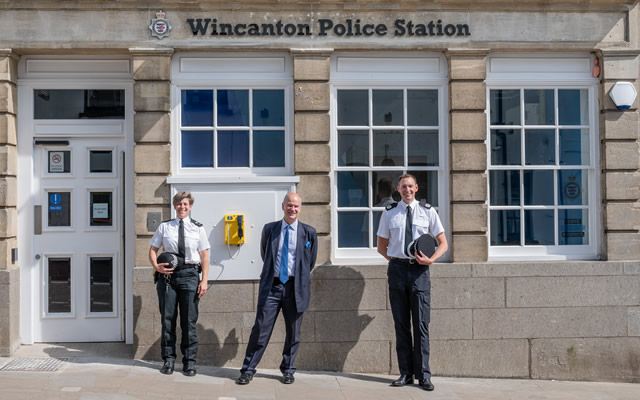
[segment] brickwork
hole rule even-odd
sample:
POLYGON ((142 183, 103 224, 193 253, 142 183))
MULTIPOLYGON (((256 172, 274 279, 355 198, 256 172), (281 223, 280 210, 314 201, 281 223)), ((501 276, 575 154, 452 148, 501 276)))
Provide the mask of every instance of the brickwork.
POLYGON ((638 106, 640 101, 637 97, 630 109, 622 111, 618 110, 608 94, 616 82, 623 81, 632 82, 637 88, 640 81, 638 51, 606 50, 602 52, 602 90, 600 94, 603 107, 600 123, 601 131, 601 153, 603 176, 602 208, 604 225, 604 234, 603 253, 608 260, 640 260, 640 223, 638 210, 640 198, 638 178, 640 165, 639 139, 640 127, 638 106))
POLYGON ((0 294, 0 356, 9 356, 19 345, 19 264, 12 258, 12 252, 17 250, 17 236, 18 232, 17 213, 17 180, 18 176, 16 115, 17 109, 17 91, 16 87, 18 55, 10 49, 0 49, 0 294))
POLYGON ((454 262, 479 261, 486 261, 488 254, 487 228, 488 210, 486 204, 487 194, 486 167, 486 116, 484 112, 486 105, 486 87, 484 81, 486 77, 486 60, 487 50, 448 49, 447 54, 449 67, 450 89, 449 93, 450 139, 451 202, 452 234, 451 253, 454 262), (472 225, 469 221, 480 222, 472 225), (471 214, 473 219, 468 219, 471 214))
MULTIPOLYGON (((292 50, 294 73, 294 115, 295 131, 294 162, 295 174, 302 178, 296 189, 302 195, 303 209, 300 218, 302 222, 310 223, 318 229, 319 241, 325 244, 331 240, 330 195, 331 191, 329 175, 331 168, 330 153, 330 125, 329 114, 330 104, 329 75, 330 55, 327 51, 301 50, 292 50)), ((329 263, 331 257, 330 246, 319 246, 317 264, 329 263)))

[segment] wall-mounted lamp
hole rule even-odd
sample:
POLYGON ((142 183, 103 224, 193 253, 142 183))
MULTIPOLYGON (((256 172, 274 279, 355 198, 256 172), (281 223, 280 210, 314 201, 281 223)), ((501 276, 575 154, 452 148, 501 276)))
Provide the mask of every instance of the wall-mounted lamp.
POLYGON ((616 106, 620 110, 625 110, 629 109, 635 100, 637 92, 634 86, 631 82, 617 82, 610 91, 609 94, 610 97, 616 106))

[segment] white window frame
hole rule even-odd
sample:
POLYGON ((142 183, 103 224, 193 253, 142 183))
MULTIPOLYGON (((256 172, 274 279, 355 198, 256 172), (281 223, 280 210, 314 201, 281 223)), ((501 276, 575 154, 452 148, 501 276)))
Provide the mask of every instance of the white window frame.
MULTIPOLYGON (((487 174, 488 234, 488 261, 552 260, 581 260, 600 259, 600 211, 599 126, 598 97, 598 79, 592 76, 593 54, 556 54, 540 53, 526 54, 506 53, 489 57, 487 63, 486 97, 487 131, 487 174), (553 166, 533 166, 519 165, 491 166, 491 150, 490 91, 498 89, 584 89, 588 91, 590 165, 586 168, 581 165, 561 167, 553 166), (535 170, 538 169, 551 170, 576 169, 587 170, 588 194, 589 241, 587 245, 546 245, 492 246, 490 241, 491 235, 491 209, 507 209, 520 210, 522 219, 522 210, 531 208, 527 206, 492 206, 490 202, 490 170, 535 170)), ((526 128, 523 117, 524 109, 521 102, 521 122, 519 126, 523 134, 526 128)), ((535 209, 563 209, 557 205, 547 207, 541 206, 535 209)), ((558 230, 557 215, 554 224, 554 235, 558 230)), ((557 183, 554 179, 554 194, 557 199, 557 183)), ((557 114, 558 105, 557 98, 554 105, 557 114)), ((521 229, 521 244, 525 232, 521 229)), ((521 144, 524 153, 524 135, 521 144)), ((520 181, 521 191, 524 183, 520 181)))
MULTIPOLYGON (((213 55, 204 53, 181 53, 175 56, 172 62, 172 87, 171 122, 172 130, 171 139, 172 165, 173 177, 179 180, 200 180, 208 178, 233 178, 243 180, 268 176, 290 176, 294 173, 293 158, 293 78, 291 57, 285 53, 255 53, 245 54, 220 52, 213 55), (214 109, 216 105, 215 93, 217 89, 250 90, 271 89, 284 90, 284 141, 285 167, 182 167, 181 152, 181 122, 182 118, 181 95, 182 90, 214 90, 214 109)), ((253 127, 249 127, 249 157, 252 158, 253 127)), ((206 131, 216 131, 216 127, 193 127, 192 131, 202 130, 206 131)), ((214 161, 219 146, 214 142, 214 161)), ((252 112, 250 107, 250 122, 252 112)), ((214 140, 218 136, 214 133, 214 140)))
MULTIPOLYGON (((395 169, 399 172, 413 170, 437 171, 438 181, 438 212, 448 237, 450 237, 449 221, 448 136, 448 84, 446 59, 440 53, 336 53, 331 58, 331 141, 332 145, 331 158, 332 169, 331 176, 331 214, 333 230, 332 249, 332 262, 336 264, 346 263, 351 264, 378 264, 386 261, 377 252, 375 240, 371 248, 338 248, 338 206, 337 173, 341 171, 386 171, 395 169), (369 90, 369 101, 371 101, 371 90, 409 90, 418 89, 438 90, 439 146, 439 165, 435 167, 376 167, 372 166, 360 167, 338 167, 337 91, 350 89, 361 90, 369 90)), ((368 207, 354 208, 353 211, 368 211, 372 209, 368 207)), ((405 140, 404 156, 406 160, 408 142, 405 140)), ((370 160, 372 155, 372 138, 370 134, 370 160)), ((374 221, 369 220, 370 236, 374 221)), ((448 252, 441 260, 446 261, 449 257, 448 252)), ((373 187, 369 178, 369 193, 373 187)))

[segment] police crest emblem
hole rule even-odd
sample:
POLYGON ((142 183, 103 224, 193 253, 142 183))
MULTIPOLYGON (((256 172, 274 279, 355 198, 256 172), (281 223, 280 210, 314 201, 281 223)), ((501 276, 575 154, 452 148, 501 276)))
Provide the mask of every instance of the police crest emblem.
POLYGON ((161 10, 156 13, 156 18, 152 19, 149 28, 152 31, 151 35, 156 37, 160 39, 169 35, 169 33, 172 29, 171 25, 166 17, 166 13, 161 10))

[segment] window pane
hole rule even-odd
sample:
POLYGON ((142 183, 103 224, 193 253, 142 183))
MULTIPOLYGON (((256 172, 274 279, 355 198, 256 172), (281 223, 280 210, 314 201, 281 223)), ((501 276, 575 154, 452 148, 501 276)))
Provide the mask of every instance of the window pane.
POLYGON ((249 167, 249 131, 218 131, 218 167, 249 167))
POLYGON ((112 265, 113 261, 111 257, 90 257, 90 312, 113 312, 113 270, 112 265))
POLYGON ((554 174, 553 170, 525 170, 523 174, 524 190, 524 205, 554 205, 553 174, 554 174))
POLYGON ((284 120, 284 90, 253 90, 253 126, 273 126, 282 127, 285 125, 284 120))
POLYGON ((71 312, 71 258, 48 258, 48 299, 47 304, 49 313, 67 313, 71 312))
POLYGON ((549 90, 524 90, 525 112, 525 125, 554 125, 555 121, 554 112, 555 108, 554 103, 554 90, 547 89, 549 90))
POLYGON ((559 136, 560 165, 589 165, 590 163, 589 129, 559 129, 559 136))
POLYGON ((555 245, 554 232, 554 210, 525 210, 525 245, 555 245))
POLYGON ((555 165, 555 130, 551 129, 527 129, 525 132, 525 165, 555 165))
POLYGON ((407 90, 407 125, 412 126, 438 126, 438 113, 439 109, 438 104, 438 90, 407 90))
POLYGON ((404 138, 403 131, 373 131, 373 145, 374 149, 373 158, 374 166, 404 166, 404 138))
POLYGON ((373 211, 372 214, 373 220, 372 241, 372 247, 375 248, 377 247, 377 233, 381 216, 382 215, 382 211, 373 211))
POLYGON ((491 165, 521 165, 521 131, 509 129, 509 130, 502 129, 500 130, 491 130, 491 165))
POLYGON ((588 90, 584 89, 563 89, 558 91, 558 99, 559 121, 560 125, 589 125, 588 100, 588 90))
POLYGON ((66 227, 71 226, 70 219, 71 214, 70 210, 71 204, 70 205, 71 192, 48 192, 48 227, 66 227))
POLYGON ((408 166, 437 166, 439 163, 439 149, 438 130, 413 130, 408 132, 408 166))
POLYGON ((213 126, 213 90, 182 90, 181 96, 182 108, 182 126, 213 126))
POLYGON ((338 126, 369 126, 368 97, 368 90, 339 90, 337 95, 338 99, 338 126))
POLYGON ((70 173, 71 151, 65 151, 48 151, 48 173, 70 173))
POLYGON ((249 126, 249 95, 248 90, 217 90, 217 126, 249 126))
POLYGON ((373 207, 385 207, 394 202, 400 201, 401 197, 397 190, 398 178, 402 175, 402 171, 374 171, 372 174, 372 189, 374 198, 372 200, 373 207))
POLYGON ((338 247, 345 248, 369 247, 369 243, 368 212, 363 211, 361 212, 338 212, 338 247))
POLYGON ((520 175, 519 171, 489 171, 490 181, 490 205, 520 205, 520 175))
POLYGON ((559 205, 588 205, 588 186, 587 182, 588 174, 586 170, 560 170, 558 173, 558 193, 559 197, 558 202, 559 205))
POLYGON ((404 125, 404 111, 403 90, 373 90, 373 125, 379 126, 398 125, 404 125))
POLYGON ((520 90, 490 90, 490 125, 520 125, 520 90))
POLYGON ((368 172, 357 172, 351 171, 349 172, 338 172, 338 207, 368 207, 368 172))
POLYGON ((408 173, 414 175, 416 178, 418 186, 418 191, 415 195, 415 198, 419 201, 428 203, 434 206, 438 206, 438 178, 437 171, 408 171, 408 173))
POLYGON ((89 216, 90 222, 90 226, 112 226, 113 219, 112 212, 112 192, 91 192, 90 195, 89 216))
POLYGON ((520 246, 520 210, 490 210, 491 228, 491 236, 490 240, 492 246, 520 246))
POLYGON ((588 238, 589 236, 588 210, 584 209, 574 209, 570 210, 558 210, 559 245, 585 245, 589 244, 588 238))
POLYGON ((285 136, 284 131, 253 131, 253 167, 285 167, 285 136))
POLYGON ((340 130, 338 133, 338 166, 369 166, 369 131, 365 130, 340 130))
POLYGON ((113 90, 109 89, 93 90, 58 89, 54 90, 44 89, 36 89, 34 92, 34 119, 123 119, 125 102, 124 97, 124 90, 113 90))
POLYGON ((90 167, 90 173, 112 173, 112 150, 97 151, 99 150, 91 150, 89 155, 90 167))
POLYGON ((181 149, 182 167, 213 167, 213 152, 214 148, 212 131, 183 131, 182 136, 181 149))

